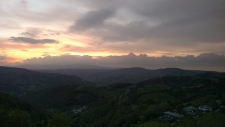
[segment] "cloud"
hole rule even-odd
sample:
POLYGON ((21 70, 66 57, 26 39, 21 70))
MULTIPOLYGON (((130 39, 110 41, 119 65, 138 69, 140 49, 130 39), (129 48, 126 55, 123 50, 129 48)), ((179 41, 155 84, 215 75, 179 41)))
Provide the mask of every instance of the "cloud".
POLYGON ((117 56, 96 57, 90 56, 78 56, 74 55, 54 56, 48 56, 41 58, 34 58, 25 60, 23 64, 22 62, 23 67, 25 67, 33 69, 50 69, 69 68, 74 67, 75 69, 77 64, 84 65, 82 64, 89 65, 90 63, 93 65, 111 67, 142 67, 152 69, 163 68, 172 67, 176 67, 186 69, 206 70, 221 71, 225 71, 225 57, 223 53, 223 55, 219 55, 210 53, 204 53, 197 56, 190 55, 184 56, 180 56, 168 57, 170 56, 152 57, 148 56, 145 54, 136 55, 132 52, 127 55, 117 56))
POLYGON ((28 37, 34 37, 35 35, 31 33, 27 32, 22 32, 21 35, 28 37))
MULTIPOLYGON (((111 11, 103 11, 107 9, 92 11, 83 16, 75 22, 75 24, 69 28, 71 32, 72 31, 82 31, 89 30, 91 31, 87 34, 95 37, 99 37, 102 41, 113 42, 122 42, 120 41, 136 42, 140 40, 144 41, 148 41, 152 39, 160 39, 170 43, 170 46, 173 42, 186 43, 190 43, 191 46, 194 43, 225 43, 225 37, 223 33, 225 32, 225 28, 224 24, 225 20, 225 4, 224 0, 210 1, 212 0, 197 0, 199 1, 191 0, 187 1, 173 0, 130 0, 126 0, 123 5, 117 7, 117 13, 113 15, 111 11), (97 28, 99 29, 90 29, 93 28, 97 28), (107 18, 112 17, 109 19, 107 18)), ((101 2, 101 0, 96 0, 94 5, 101 2)), ((106 7, 110 6, 108 5, 102 4, 106 7)), ((110 3, 113 5, 115 3, 110 3)))
MULTIPOLYGON (((190 42, 212 42, 210 43, 219 42, 225 42, 225 38, 222 33, 224 33, 225 29, 224 23, 225 21, 225 6, 224 8, 225 2, 222 0, 213 1, 207 0, 197 0, 199 1, 191 0, 187 1, 171 0, 157 0, 150 1, 146 0, 142 0, 137 2, 134 1, 130 4, 129 9, 134 12, 145 17, 150 21, 155 21, 159 22, 159 24, 149 29, 148 33, 149 33, 150 37, 170 39, 188 40, 190 42)), ((144 33, 145 31, 141 32, 144 33)))
POLYGON ((105 8, 103 9, 97 10, 88 12, 88 13, 82 16, 81 17, 80 19, 76 20, 75 24, 70 27, 69 30, 70 31, 72 32, 77 31, 85 31, 89 29, 98 27, 104 25, 104 21, 112 16, 115 12, 116 11, 112 8, 105 8))
POLYGON ((9 41, 10 40, 16 42, 20 42, 32 44, 38 44, 53 43, 57 43, 59 42, 53 39, 36 39, 24 37, 10 37, 9 41))
POLYGON ((110 1, 102 0, 90 0, 92 1, 88 0, 82 0, 86 3, 85 4, 91 8, 104 8, 109 7, 122 5, 120 4, 124 3, 124 0, 114 0, 110 1))
POLYGON ((13 58, 8 57, 4 52, 0 52, 0 66, 5 66, 10 65, 10 62, 13 61, 13 58))
MULTIPOLYGON (((21 27, 18 22, 7 20, 3 19, 5 20, 0 20, 0 27, 4 29, 20 29, 21 27)), ((0 16, 1 16, 1 15, 0 14, 0 16)), ((1 18, 0 17, 0 19, 1 19, 1 18)))
POLYGON ((8 57, 4 56, 1 56, 0 54, 0 61, 3 60, 4 60, 8 57))
POLYGON ((28 27, 25 33, 24 31, 25 35, 32 36, 37 36, 43 33, 43 29, 33 27, 29 27, 29 29, 28 27), (26 33, 27 33, 27 34, 26 35, 26 33))
MULTIPOLYGON (((29 46, 34 48, 40 46, 39 48, 47 46, 41 50, 54 50, 54 55, 70 53, 87 54, 123 54, 131 51, 156 56, 155 54, 162 55, 184 55, 189 54, 194 55, 206 52, 211 52, 220 54, 224 53, 225 45, 225 38, 224 34, 225 30, 225 0, 219 0, 214 1, 210 0, 188 0, 184 1, 176 0, 84 0, 80 1, 76 0, 57 0, 51 1, 41 0, 37 1, 27 0, 0 0, 0 27, 4 32, 0 33, 0 38, 5 39, 11 38, 12 41, 34 44, 40 45, 27 45, 5 41, 5 43, 0 45, 2 47, 13 55, 18 50, 23 46, 22 50, 29 49, 29 46), (50 47, 54 45, 41 45, 45 43, 57 43, 58 39, 61 43, 55 47, 50 47), (65 45, 72 45, 69 47, 62 47, 65 45)), ((31 57, 39 57, 34 52, 31 57)))
POLYGON ((38 27, 36 26, 46 27, 55 26, 52 28, 56 28, 55 25, 59 25, 60 23, 60 26, 65 25, 66 25, 67 28, 67 23, 70 22, 70 23, 80 15, 78 14, 76 4, 69 4, 64 1, 57 0, 55 1, 50 1, 42 0, 36 1, 20 0, 14 1, 16 0, 1 0, 0 3, 0 20, 4 20, 7 19, 12 22, 13 21, 17 21, 20 26, 31 27, 38 27))
POLYGON ((18 8, 19 8, 23 11, 27 11, 27 7, 29 3, 27 0, 21 0, 18 4, 18 8))

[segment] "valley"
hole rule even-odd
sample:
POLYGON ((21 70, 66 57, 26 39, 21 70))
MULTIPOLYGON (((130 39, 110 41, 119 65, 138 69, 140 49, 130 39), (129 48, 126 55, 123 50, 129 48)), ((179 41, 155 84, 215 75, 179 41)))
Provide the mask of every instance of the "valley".
MULTIPOLYGON (((170 127, 211 126, 223 127, 222 122, 225 115, 225 73, 202 71, 192 71, 172 68, 153 70, 149 70, 141 68, 130 68, 114 70, 90 70, 90 75, 96 78, 104 76, 101 80, 93 80, 89 81, 78 77, 73 74, 77 71, 72 70, 73 73, 67 74, 63 71, 60 73, 54 72, 39 72, 16 68, 0 67, 0 74, 2 96, 8 96, 8 103, 2 103, 1 113, 5 116, 10 117, 10 112, 14 112, 15 108, 7 109, 4 105, 11 105, 10 98, 15 98, 18 102, 22 101, 26 105, 28 104, 36 112, 42 111, 46 117, 39 117, 36 121, 53 121, 58 119, 62 120, 61 124, 65 124, 65 127, 148 127, 150 126, 159 127, 172 126, 170 127), (190 113, 184 111, 184 108, 191 106, 197 108, 205 105, 213 109, 207 113, 199 110, 190 113), (165 115, 166 112, 181 114, 182 118, 178 118, 169 115, 165 115), (138 74, 139 78, 131 78, 138 74), (118 79, 114 83, 112 79, 118 79), (130 78, 133 81, 126 81, 130 78), (105 78, 108 80, 103 80, 105 78)), ((17 112, 26 112, 25 114, 30 116, 27 124, 31 123, 35 123, 33 119, 31 110, 20 108, 17 112)), ((51 122, 44 122, 46 123, 34 125, 42 127, 52 124, 51 122)), ((80 70, 79 73, 88 76, 88 70, 80 70)), ((16 116, 19 120, 21 116, 16 116)))

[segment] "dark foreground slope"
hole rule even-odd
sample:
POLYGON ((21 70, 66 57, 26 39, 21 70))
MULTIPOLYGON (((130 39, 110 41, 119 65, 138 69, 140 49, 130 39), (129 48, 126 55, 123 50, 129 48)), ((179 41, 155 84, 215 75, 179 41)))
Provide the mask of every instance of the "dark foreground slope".
POLYGON ((89 83, 85 81, 78 77, 70 75, 66 75, 49 73, 44 73, 32 71, 24 69, 7 67, 0 66, 0 87, 2 91, 4 91, 8 92, 12 94, 20 95, 30 91, 38 90, 42 89, 55 87, 61 85, 75 85, 85 84, 89 83))
POLYGON ((36 108, 29 104, 23 102, 15 98, 9 96, 8 94, 0 92, 0 126, 3 127, 57 127, 55 126, 62 127, 70 127, 72 123, 72 119, 66 115, 59 113, 51 113, 41 109, 36 108))

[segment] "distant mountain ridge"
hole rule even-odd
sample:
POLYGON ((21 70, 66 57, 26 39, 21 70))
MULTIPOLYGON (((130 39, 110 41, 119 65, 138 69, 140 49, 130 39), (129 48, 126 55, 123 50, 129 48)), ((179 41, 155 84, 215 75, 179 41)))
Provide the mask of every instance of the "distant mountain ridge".
POLYGON ((75 68, 76 69, 114 69, 116 68, 108 67, 100 66, 88 64, 66 64, 68 63, 63 64, 59 64, 55 63, 56 64, 24 64, 16 67, 21 68, 23 68, 35 70, 41 69, 45 70, 45 69, 49 70, 47 69, 51 70, 55 70, 60 68, 61 69, 75 68))
MULTIPOLYGON (((58 73, 69 75, 75 75, 81 77, 81 78, 89 81, 94 82, 98 84, 105 84, 124 83, 132 83, 134 84, 141 81, 153 78, 165 76, 169 75, 182 76, 195 76, 209 71, 188 70, 185 70, 177 68, 169 68, 152 70, 139 67, 134 67, 132 68, 112 69, 68 69, 48 70, 41 70, 41 72, 45 72, 58 73)), ((218 72, 211 72, 216 74, 221 74, 218 72)))
POLYGON ((41 89, 50 88, 62 85, 77 85, 86 84, 90 83, 90 82, 82 80, 82 79, 76 76, 71 75, 67 75, 52 73, 45 73, 32 71, 25 69, 8 67, 0 66, 0 90, 15 94, 17 95, 25 92, 34 91, 41 89))
POLYGON ((184 70, 177 68, 171 68, 152 70, 142 68, 138 67, 131 68, 113 69, 70 69, 48 70, 41 70, 41 72, 38 72, 25 69, 19 68, 6 67, 0 66, 0 90, 9 92, 17 95, 21 95, 25 93, 48 88, 52 88, 57 86, 70 85, 96 84, 101 85, 108 85, 118 83, 126 83, 135 84, 141 81, 147 80, 159 77, 168 76, 188 76, 209 77, 207 78, 214 77, 219 78, 224 77, 225 73, 213 72, 204 71, 184 70))

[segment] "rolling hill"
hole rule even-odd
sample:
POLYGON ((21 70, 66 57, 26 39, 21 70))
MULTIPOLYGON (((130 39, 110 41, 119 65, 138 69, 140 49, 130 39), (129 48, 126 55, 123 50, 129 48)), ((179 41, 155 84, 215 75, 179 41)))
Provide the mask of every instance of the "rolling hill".
POLYGON ((204 73, 206 71, 200 71, 184 70, 177 68, 169 68, 153 70, 146 69, 138 67, 134 67, 132 68, 112 69, 69 69, 49 70, 40 70, 38 71, 44 72, 59 73, 69 75, 75 75, 81 77, 81 78, 89 81, 94 82, 98 84, 104 84, 125 83, 132 83, 134 84, 139 82, 145 80, 153 78, 165 76, 169 75, 182 76, 195 76, 198 74, 204 73))
POLYGON ((131 125, 138 126, 146 122, 147 126, 149 123, 166 126, 170 123, 164 123, 156 122, 155 119, 166 111, 175 109, 179 111, 181 107, 192 105, 196 106, 205 105, 215 106, 214 102, 218 99, 219 95, 223 95, 225 90, 224 78, 211 78, 199 76, 162 76, 164 77, 155 78, 142 81, 134 85, 132 84, 122 83, 107 85, 91 85, 69 86, 59 86, 54 88, 37 91, 33 93, 27 94, 20 98, 35 105, 46 108, 63 110, 64 111, 72 111, 72 109, 78 109, 83 106, 87 107, 80 113, 74 114, 74 121, 77 125, 75 127, 81 126, 100 127, 105 127, 109 126, 120 127, 131 125))
POLYGON ((57 112, 59 113, 53 113, 43 109, 38 108, 22 101, 17 98, 8 95, 8 94, 1 92, 0 93, 0 123, 1 127, 51 127, 55 126, 66 127, 70 127, 71 123, 72 123, 72 119, 68 116, 64 114, 57 112))
MULTIPOLYGON (((224 73, 195 71, 190 71, 173 68, 153 70, 149 70, 141 68, 129 68, 114 70, 103 70, 100 72, 97 70, 92 70, 92 76, 109 76, 109 79, 103 81, 111 81, 105 85, 92 85, 88 82, 81 79, 73 75, 66 75, 54 73, 44 73, 15 68, 1 67, 0 79, 7 89, 13 92, 28 92, 25 94, 21 94, 19 99, 31 104, 36 107, 44 108, 50 111, 62 111, 72 116, 72 121, 74 127, 86 126, 91 127, 127 127, 132 126, 136 127, 143 126, 169 126, 171 122, 160 122, 155 119, 160 116, 166 111, 177 110, 178 113, 182 113, 182 108, 186 106, 193 106, 197 107, 203 105, 208 105, 215 109, 219 109, 216 102, 219 98, 224 104, 225 100, 225 77, 224 73), (142 80, 134 84, 130 83, 112 83, 113 79, 111 76, 117 76, 122 79, 115 82, 130 80, 134 80, 130 77, 140 76, 139 78, 147 75, 151 76, 145 80, 142 80), (41 82, 44 85, 40 85, 41 82)), ((193 119, 185 116, 184 120, 177 123, 177 125, 186 124, 192 120, 191 124, 196 124, 193 119)), ((223 115, 223 109, 218 113, 218 118, 214 121, 220 121, 223 115)), ((199 116, 199 120, 203 121, 210 116, 207 115, 205 116, 199 116)), ((60 121, 55 118, 55 122, 60 121)), ((211 113, 216 116, 217 118, 217 114, 211 113)), ((89 72, 87 69, 85 73, 89 72)))
POLYGON ((76 85, 87 84, 91 84, 90 82, 82 80, 82 79, 76 76, 59 74, 53 73, 45 73, 37 72, 19 68, 15 68, 7 67, 0 66, 0 87, 2 91, 8 92, 11 94, 20 95, 26 92, 39 90, 41 89, 50 88, 62 85, 76 85))

